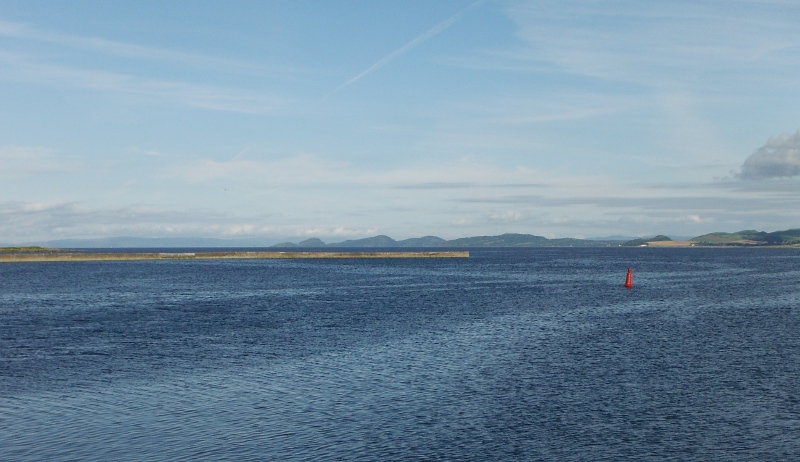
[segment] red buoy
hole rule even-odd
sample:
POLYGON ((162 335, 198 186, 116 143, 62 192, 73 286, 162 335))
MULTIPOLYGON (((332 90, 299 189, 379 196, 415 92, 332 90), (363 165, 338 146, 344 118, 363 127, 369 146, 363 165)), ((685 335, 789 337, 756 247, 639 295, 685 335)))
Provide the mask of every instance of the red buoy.
POLYGON ((626 281, 625 282, 624 287, 628 288, 632 288, 633 287, 632 280, 632 272, 631 268, 628 268, 627 273, 626 281))

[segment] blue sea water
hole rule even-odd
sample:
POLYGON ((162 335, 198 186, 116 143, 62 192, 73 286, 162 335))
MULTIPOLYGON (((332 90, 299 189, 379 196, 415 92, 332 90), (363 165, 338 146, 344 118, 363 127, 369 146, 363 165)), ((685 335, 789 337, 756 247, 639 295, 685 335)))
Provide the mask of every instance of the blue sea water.
POLYGON ((362 259, 97 262, 0 264, 0 461, 361 460, 756 461, 800 460, 800 251, 792 249, 595 249, 474 249, 470 259, 362 259), (633 290, 622 288, 627 267, 633 267, 633 290))

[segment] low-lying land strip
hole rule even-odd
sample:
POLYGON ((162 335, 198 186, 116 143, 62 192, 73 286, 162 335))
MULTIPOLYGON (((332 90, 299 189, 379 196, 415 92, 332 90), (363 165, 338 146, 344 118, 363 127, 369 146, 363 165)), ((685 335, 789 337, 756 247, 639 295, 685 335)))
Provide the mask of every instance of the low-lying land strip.
POLYGON ((102 253, 58 251, 42 253, 34 252, 0 252, 0 262, 40 262, 73 261, 120 261, 143 260, 181 260, 204 259, 301 259, 324 258, 440 258, 469 258, 469 251, 433 251, 429 252, 415 251, 375 252, 329 252, 325 251, 305 252, 280 252, 276 251, 260 252, 211 252, 139 253, 135 252, 125 253, 102 253))
POLYGON ((662 247, 666 248, 683 247, 689 247, 700 246, 696 242, 690 241, 680 241, 665 240, 661 241, 647 241, 641 246, 654 247, 662 247))
POLYGON ((27 253, 32 252, 51 252, 58 251, 58 249, 53 249, 37 246, 19 246, 15 247, 0 247, 0 253, 18 253, 23 252, 27 253))

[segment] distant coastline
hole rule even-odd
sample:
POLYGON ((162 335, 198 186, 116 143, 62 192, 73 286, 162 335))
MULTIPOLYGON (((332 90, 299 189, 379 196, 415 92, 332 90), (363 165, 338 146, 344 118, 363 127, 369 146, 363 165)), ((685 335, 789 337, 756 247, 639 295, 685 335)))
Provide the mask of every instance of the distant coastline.
POLYGON ((476 236, 448 240, 435 236, 428 236, 399 240, 383 235, 332 243, 327 243, 316 237, 295 242, 271 243, 254 238, 248 239, 178 238, 149 238, 119 237, 79 240, 59 240, 35 243, 38 247, 31 245, 6 248, 0 248, 0 252, 42 252, 54 249, 185 249, 189 248, 198 249, 262 249, 266 248, 289 251, 306 251, 349 248, 391 250, 495 248, 533 247, 736 247, 800 247, 800 228, 771 232, 745 230, 732 233, 724 232, 714 232, 688 239, 684 238, 675 239, 662 235, 630 239, 601 239, 551 238, 530 234, 509 233, 493 236, 476 236))
POLYGON ((190 260, 213 259, 314 259, 347 258, 370 259, 393 258, 469 258, 469 251, 445 251, 425 252, 405 251, 383 252, 346 252, 326 251, 304 252, 282 252, 278 251, 264 252, 162 252, 155 253, 141 252, 99 253, 49 250, 44 252, 32 251, 12 251, 4 250, 0 255, 0 263, 27 262, 65 262, 98 261, 130 261, 153 260, 190 260))
POLYGON ((446 240, 433 236, 396 241, 388 236, 383 235, 331 244, 327 244, 315 237, 295 244, 290 242, 279 244, 273 247, 295 248, 310 247, 359 247, 363 248, 376 247, 390 248, 395 247, 485 248, 534 247, 696 247, 742 246, 747 247, 789 247, 800 246, 800 228, 770 233, 752 230, 745 230, 734 233, 714 232, 686 240, 674 240, 664 235, 660 235, 629 240, 558 238, 552 239, 530 234, 517 234, 509 233, 496 236, 479 236, 446 240))

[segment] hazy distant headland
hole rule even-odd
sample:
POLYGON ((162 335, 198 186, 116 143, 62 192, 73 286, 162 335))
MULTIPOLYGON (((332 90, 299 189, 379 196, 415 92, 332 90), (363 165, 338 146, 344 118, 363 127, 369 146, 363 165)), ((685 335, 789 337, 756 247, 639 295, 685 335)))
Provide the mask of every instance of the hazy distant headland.
POLYGON ((388 236, 383 235, 328 244, 317 238, 308 239, 297 243, 286 242, 275 245, 274 247, 290 248, 299 247, 358 247, 362 248, 427 247, 454 247, 463 248, 486 247, 602 247, 619 245, 622 241, 602 241, 570 238, 550 239, 540 236, 525 234, 504 234, 496 236, 483 236, 469 237, 447 240, 434 236, 428 236, 397 241, 388 236))
POLYGON ((800 228, 771 232, 747 230, 732 233, 724 232, 715 232, 688 239, 675 240, 663 235, 633 239, 593 239, 559 238, 552 239, 530 234, 509 233, 493 236, 481 236, 467 237, 448 240, 434 236, 429 236, 400 240, 396 240, 386 235, 329 243, 317 238, 306 239, 298 242, 285 242, 273 244, 261 239, 227 239, 180 237, 164 238, 113 237, 98 239, 74 240, 58 240, 34 243, 40 246, 50 248, 233 248, 237 247, 294 249, 299 248, 387 248, 469 248, 516 247, 636 247, 640 246, 657 247, 696 247, 741 246, 751 247, 768 246, 800 246, 800 228))
POLYGON ((621 246, 632 247, 643 246, 666 247, 719 246, 787 246, 800 245, 800 228, 769 233, 761 231, 747 230, 734 233, 718 232, 711 233, 685 240, 674 240, 664 235, 626 240, 561 238, 551 239, 540 236, 527 234, 505 234, 494 236, 483 236, 469 237, 447 240, 434 236, 428 236, 397 241, 385 235, 328 244, 317 238, 308 239, 297 243, 287 242, 275 245, 274 247, 292 248, 299 247, 378 247, 382 248, 403 247, 447 247, 470 248, 493 247, 606 247, 621 246))

